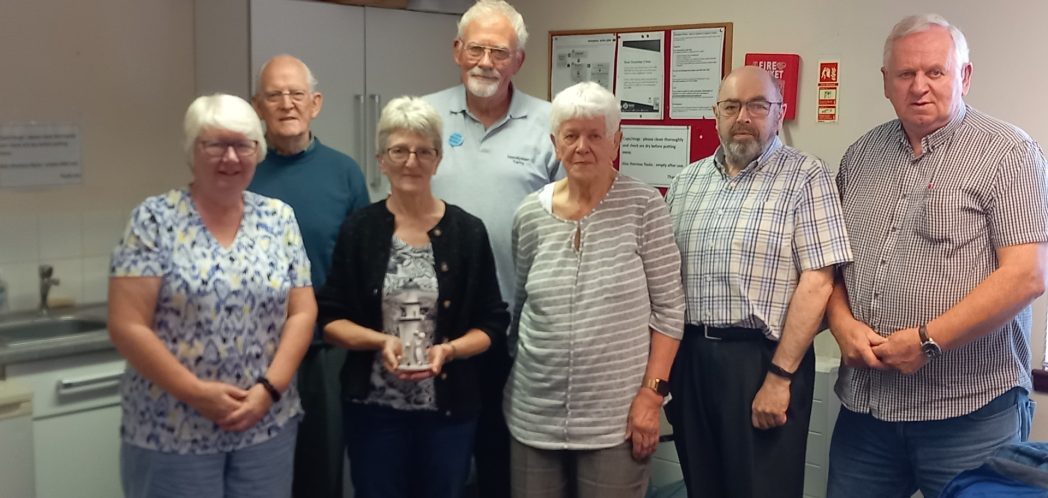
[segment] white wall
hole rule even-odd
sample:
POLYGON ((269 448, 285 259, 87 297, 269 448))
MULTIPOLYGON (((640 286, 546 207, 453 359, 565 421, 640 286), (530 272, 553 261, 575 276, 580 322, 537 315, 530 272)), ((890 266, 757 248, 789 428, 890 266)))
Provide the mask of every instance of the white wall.
POLYGON ((0 10, 0 123, 71 123, 79 125, 82 139, 83 181, 82 185, 24 190, 0 190, 0 277, 8 283, 12 309, 33 308, 39 301, 36 268, 39 263, 53 264, 61 284, 51 294, 84 303, 105 300, 108 255, 122 232, 131 208, 145 197, 185 183, 189 177, 180 143, 182 114, 193 96, 193 44, 192 3, 184 0, 3 0, 0 10))
MULTIPOLYGON (((1048 46, 1048 32, 1042 22, 1048 18, 1048 3, 1037 0, 990 2, 982 0, 900 0, 866 1, 800 0, 786 3, 779 0, 651 0, 643 3, 632 0, 518 0, 513 2, 524 16, 531 35, 526 63, 514 81, 522 90, 541 97, 548 93, 548 32, 558 30, 633 27, 711 22, 734 22, 733 67, 741 65, 747 52, 799 53, 802 60, 799 86, 797 120, 786 125, 785 134, 792 145, 820 156, 835 169, 845 148, 870 127, 894 117, 890 104, 884 99, 879 71, 884 38, 893 24, 905 15, 923 12, 938 12, 962 29, 968 38, 974 70, 972 85, 967 101, 975 107, 1020 126, 1042 144, 1048 143, 1047 101, 1041 89, 1048 78, 1048 66, 1041 64, 1038 54, 1048 46), (828 58, 841 60, 840 121, 835 124, 815 124, 814 104, 817 62, 828 58)), ((1035 304, 1033 364, 1040 366, 1043 358, 1046 308, 1043 298, 1035 304)), ((1048 440, 1048 395, 1034 394, 1041 405, 1034 424, 1034 439, 1048 440)), ((829 338, 820 338, 817 346, 833 346, 829 338)))

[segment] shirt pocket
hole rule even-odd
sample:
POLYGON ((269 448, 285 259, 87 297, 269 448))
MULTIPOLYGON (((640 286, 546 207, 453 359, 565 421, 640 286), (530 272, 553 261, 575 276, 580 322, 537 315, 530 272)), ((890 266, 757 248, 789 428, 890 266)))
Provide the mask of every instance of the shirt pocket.
POLYGON ((986 229, 985 212, 973 196, 959 188, 946 188, 938 190, 929 190, 922 200, 917 212, 915 227, 917 234, 924 240, 933 244, 945 244, 955 247, 964 245, 976 238, 980 232, 985 233, 986 229))

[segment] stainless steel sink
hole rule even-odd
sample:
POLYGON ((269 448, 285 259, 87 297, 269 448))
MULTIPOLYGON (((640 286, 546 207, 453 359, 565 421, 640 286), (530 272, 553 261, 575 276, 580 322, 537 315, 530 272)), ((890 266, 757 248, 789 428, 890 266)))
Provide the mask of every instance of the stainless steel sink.
POLYGON ((55 340, 70 336, 99 331, 106 329, 106 322, 102 320, 73 317, 42 317, 20 321, 11 321, 0 323, 0 345, 14 347, 46 340, 55 340))

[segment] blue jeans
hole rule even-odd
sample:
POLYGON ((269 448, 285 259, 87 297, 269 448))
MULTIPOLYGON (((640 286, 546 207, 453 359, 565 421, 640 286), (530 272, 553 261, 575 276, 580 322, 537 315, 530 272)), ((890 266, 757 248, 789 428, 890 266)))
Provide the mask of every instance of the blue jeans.
POLYGON ((437 411, 406 411, 356 403, 346 403, 344 407, 345 433, 355 498, 460 498, 469 473, 477 421, 476 417, 448 417, 437 411))
POLYGON ((293 457, 299 418, 295 418, 282 427, 278 435, 264 442, 229 452, 198 455, 159 452, 123 443, 120 451, 121 479, 124 493, 126 498, 288 498, 291 494, 293 457))
POLYGON ((1033 411, 1033 404, 1024 390, 1017 386, 970 414, 943 420, 915 422, 887 422, 878 420, 870 415, 853 412, 842 407, 835 426, 831 442, 827 497, 832 498, 909 498, 918 488, 926 498, 937 498, 948 482, 963 471, 979 467, 999 446, 1028 439, 1033 411))

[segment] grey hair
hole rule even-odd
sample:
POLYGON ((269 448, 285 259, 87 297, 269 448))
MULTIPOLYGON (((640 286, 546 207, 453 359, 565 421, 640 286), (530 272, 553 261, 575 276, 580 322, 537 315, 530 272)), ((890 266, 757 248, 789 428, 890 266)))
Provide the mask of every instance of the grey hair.
POLYGON ((522 16, 514 7, 504 0, 479 0, 464 13, 458 23, 458 38, 462 39, 468 26, 479 17, 488 17, 494 15, 501 15, 510 23, 516 34, 518 52, 523 52, 528 38, 528 33, 522 16))
POLYGON ((896 40, 915 33, 922 32, 937 26, 948 30, 953 42, 955 57, 959 68, 970 62, 968 43, 963 33, 939 14, 930 13, 907 16, 899 21, 893 28, 885 41, 882 62, 886 68, 891 57, 894 43, 896 40))
POLYGON ((602 86, 594 82, 581 82, 565 89, 558 93, 552 101, 551 116, 551 131, 555 135, 563 122, 571 119, 603 117, 607 131, 609 137, 619 129, 621 119, 620 102, 612 93, 602 86))
POLYGON ((282 54, 273 57, 264 62, 259 69, 256 76, 255 81, 254 95, 259 96, 262 89, 263 74, 270 64, 276 59, 285 57, 290 58, 298 62, 304 70, 308 86, 307 91, 313 93, 319 84, 311 70, 305 62, 295 57, 288 54, 282 54))
POLYGON ((204 130, 223 130, 241 133, 258 144, 256 156, 258 163, 265 159, 267 147, 261 123, 255 110, 248 102, 239 97, 226 94, 216 93, 216 94, 198 97, 189 106, 184 117, 184 145, 187 156, 191 161, 194 144, 204 130))
POLYGON ((435 148, 440 152, 442 143, 442 122, 439 114, 433 106, 421 98, 414 96, 402 96, 389 101, 383 109, 377 125, 376 144, 378 151, 385 151, 388 146, 389 137, 395 132, 404 131, 415 133, 430 138, 435 148))

